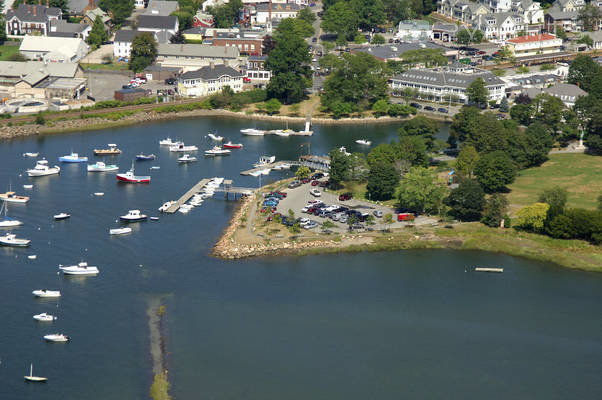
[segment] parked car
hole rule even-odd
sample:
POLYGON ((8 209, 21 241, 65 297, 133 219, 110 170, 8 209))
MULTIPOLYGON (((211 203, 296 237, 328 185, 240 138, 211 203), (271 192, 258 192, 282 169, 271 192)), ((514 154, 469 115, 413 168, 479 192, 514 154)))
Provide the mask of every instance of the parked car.
POLYGON ((381 218, 383 216, 383 212, 379 210, 377 210, 373 212, 373 215, 378 218, 381 218))
POLYGON ((418 103, 412 102, 414 103, 410 103, 410 106, 415 108, 418 109, 422 109, 422 105, 418 103))
POLYGON ((313 37, 312 40, 313 43, 316 43, 317 41, 317 37, 313 37))
POLYGON ((301 181, 295 180, 291 182, 290 182, 288 186, 290 189, 298 187, 302 185, 301 181))
POLYGON ((304 178, 301 180, 302 184, 306 184, 310 182, 310 179, 308 178, 304 178))
POLYGON ((339 201, 344 201, 352 199, 353 197, 352 193, 344 193, 339 196, 339 201))
POLYGON ((365 229, 364 225, 360 223, 354 223, 351 228, 354 229, 358 230, 363 229, 365 229))
POLYGON ((311 185, 314 186, 318 186, 320 182, 316 180, 315 180, 311 182, 311 185))
POLYGON ((309 193, 315 197, 319 197, 321 196, 321 192, 317 189, 311 189, 309 193))
POLYGON ((428 111, 432 111, 434 112, 436 110, 435 107, 427 105, 427 106, 424 107, 424 110, 428 111))
POLYGON ((398 217, 397 220, 400 221, 413 221, 415 218, 414 214, 410 213, 401 213, 396 217, 398 217))
POLYGON ((339 218, 339 222, 342 223, 347 223, 348 217, 345 213, 344 215, 343 215, 339 218))
POLYGON ((318 225, 318 223, 314 221, 311 221, 301 227, 305 228, 303 229, 313 229, 317 227, 318 225))
POLYGON ((481 50, 476 53, 479 55, 485 55, 486 53, 486 51, 481 50))
POLYGON ((445 114, 449 113, 448 109, 441 107, 442 108, 438 108, 437 111, 441 113, 445 113, 445 114))
POLYGON ((174 85, 176 83, 176 79, 174 78, 169 78, 165 79, 165 84, 170 85, 174 85))
POLYGON ((311 177, 312 180, 320 179, 320 178, 324 177, 324 173, 318 172, 314 174, 311 177))

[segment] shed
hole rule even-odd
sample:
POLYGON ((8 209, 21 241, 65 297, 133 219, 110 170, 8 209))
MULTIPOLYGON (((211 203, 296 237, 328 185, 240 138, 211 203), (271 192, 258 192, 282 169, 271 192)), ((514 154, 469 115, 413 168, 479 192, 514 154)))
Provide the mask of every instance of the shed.
POLYGON ((158 65, 150 65, 143 71, 143 75, 149 80, 159 81, 163 81, 170 78, 175 78, 182 73, 182 68, 176 67, 165 67, 158 65))
POLYGON ((127 102, 134 101, 139 98, 146 96, 146 89, 136 88, 134 89, 124 89, 118 90, 114 92, 114 99, 117 100, 127 102))

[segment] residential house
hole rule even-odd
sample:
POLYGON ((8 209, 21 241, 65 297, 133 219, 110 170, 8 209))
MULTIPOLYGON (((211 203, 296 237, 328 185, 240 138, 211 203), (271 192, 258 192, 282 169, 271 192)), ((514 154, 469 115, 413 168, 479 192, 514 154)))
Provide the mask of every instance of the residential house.
POLYGON ((462 22, 469 23, 478 15, 486 14, 490 12, 488 8, 484 5, 480 3, 474 3, 467 0, 462 1, 458 1, 453 5, 451 13, 451 17, 456 19, 462 22))
POLYGON ((169 16, 178 9, 178 1, 150 0, 144 13, 148 15, 169 16))
POLYGON ((206 96, 220 92, 228 85, 234 92, 238 92, 242 91, 243 79, 243 75, 235 69, 226 65, 216 65, 210 62, 210 65, 204 67, 196 70, 183 73, 178 79, 178 93, 183 96, 193 97, 206 96))
MULTIPOLYGON (((211 36, 204 37, 214 46, 231 46, 238 47, 240 54, 247 55, 262 55, 263 40, 267 33, 262 31, 248 30, 241 30, 238 32, 216 32, 211 36)), ((206 30, 206 32, 210 32, 212 30, 206 30)))
POLYGON ((193 17, 192 24, 193 27, 200 27, 204 28, 213 26, 213 16, 200 10, 199 9, 193 17))
POLYGON ((134 30, 129 30, 121 29, 116 32, 113 45, 113 54, 115 58, 129 58, 131 54, 131 45, 135 37, 140 31, 134 30))
POLYGON ((553 5, 550 9, 553 7, 563 12, 577 11, 584 7, 585 5, 585 1, 583 0, 556 0, 553 5))
POLYGON ((512 12, 518 13, 523 15, 523 20, 525 24, 538 24, 543 23, 544 19, 544 13, 539 2, 535 2, 531 0, 521 0, 519 1, 514 1, 512 4, 512 12))
POLYGON ((266 83, 270 80, 272 75, 270 71, 265 68, 265 63, 267 59, 267 56, 250 56, 247 58, 246 73, 246 77, 254 83, 266 83))
POLYGON ((234 68, 238 68, 239 61, 238 59, 240 54, 238 48, 233 46, 226 47, 222 47, 200 44, 158 44, 158 53, 156 63, 162 66, 169 67, 180 67, 186 72, 207 66, 211 63, 228 65, 234 68))
POLYGON ((587 93, 576 85, 564 83, 556 83, 554 86, 546 87, 541 89, 535 88, 528 88, 523 90, 523 93, 527 94, 529 97, 534 98, 539 94, 544 93, 551 95, 558 98, 568 107, 572 108, 579 97, 588 95, 587 93))
POLYGON ((51 20, 50 23, 50 30, 47 36, 68 37, 81 38, 86 40, 91 30, 91 26, 84 23, 70 23, 65 20, 51 20))
POLYGON ((28 59, 33 60, 42 60, 46 62, 52 62, 71 63, 78 62, 89 53, 89 47, 85 41, 79 38, 54 37, 26 35, 22 41, 19 50, 22 55, 28 59))
POLYGON ((165 31, 171 34, 171 35, 175 35, 179 29, 179 25, 178 18, 174 16, 144 15, 144 14, 139 16, 138 21, 138 31, 146 31, 150 32, 157 33, 161 31, 165 31))
POLYGON ((420 40, 424 41, 429 40, 432 34, 432 29, 430 24, 428 21, 420 20, 405 20, 399 22, 396 37, 400 39, 411 40, 420 40))
POLYGON ((68 9, 70 15, 83 16, 87 10, 91 10, 97 8, 99 0, 68 0, 68 9))
POLYGON ((38 5, 20 4, 16 10, 8 10, 6 14, 6 22, 5 26, 6 34, 18 36, 33 34, 45 36, 50 32, 50 21, 55 20, 59 20, 62 16, 61 8, 38 5))
POLYGON ((510 12, 512 8, 512 4, 511 0, 484 0, 483 2, 485 6, 489 8, 490 12, 495 13, 503 13, 510 12))
POLYGON ((182 31, 182 34, 186 40, 192 40, 200 42, 203 41, 206 28, 198 26, 197 27, 193 27, 182 31))
POLYGON ((563 11, 553 5, 544 16, 544 29, 548 32, 556 34, 556 30, 560 28, 567 32, 578 32, 582 30, 578 14, 578 11, 574 10, 568 11, 563 11))
POLYGON ((548 33, 541 34, 522 36, 507 40, 506 43, 513 53, 515 57, 519 57, 560 52, 563 41, 559 38, 548 33))
POLYGON ((455 42, 457 34, 460 28, 455 24, 438 22, 434 22, 432 29, 432 34, 431 39, 443 42, 455 42))
POLYGON ((8 97, 18 97, 53 98, 70 99, 77 98, 85 90, 85 86, 86 81, 83 70, 78 63, 46 63, 39 61, 13 62, 9 61, 0 61, 0 92, 8 97))
POLYGON ((97 7, 89 10, 89 7, 85 12, 82 22, 92 26, 97 17, 100 17, 105 27, 105 30, 110 34, 112 26, 112 21, 110 16, 104 11, 97 7))
POLYGON ((597 30, 599 31, 591 32, 586 32, 585 34, 589 36, 592 40, 593 44, 592 48, 596 50, 601 50, 602 48, 602 30, 597 30))
POLYGON ((481 78, 485 81, 485 85, 489 92, 489 100, 493 100, 498 101, 505 97, 505 82, 489 71, 474 69, 457 62, 446 68, 426 69, 411 69, 390 79, 389 84, 393 96, 401 95, 405 90, 409 89, 418 94, 422 98, 427 98, 439 101, 445 101, 451 98, 455 98, 458 102, 468 103, 468 97, 466 91, 469 85, 477 78, 481 78))
MULTIPOLYGON (((276 4, 272 3, 271 10, 271 20, 282 20, 288 18, 295 18, 300 9, 298 5, 293 3, 281 4, 276 4)), ((260 3, 256 5, 256 13, 254 23, 261 24, 266 24, 270 18, 269 3, 260 3)))
POLYGON ((491 40, 502 40, 516 37, 518 33, 524 31, 525 27, 522 15, 514 13, 501 12, 499 13, 492 13, 478 16, 473 22, 473 27, 482 31, 486 39, 491 40))

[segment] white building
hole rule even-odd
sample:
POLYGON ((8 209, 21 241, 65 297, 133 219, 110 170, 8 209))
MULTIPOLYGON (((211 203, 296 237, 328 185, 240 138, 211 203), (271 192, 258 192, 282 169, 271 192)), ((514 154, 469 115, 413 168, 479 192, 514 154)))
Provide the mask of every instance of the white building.
POLYGON ((489 13, 491 14, 479 15, 473 22, 473 27, 482 31, 487 40, 502 40, 516 37, 519 32, 523 32, 525 30, 525 26, 522 15, 514 13, 489 13))
POLYGON ((512 4, 512 11, 519 14, 523 14, 523 20, 525 24, 538 24, 543 23, 544 19, 544 13, 539 2, 534 2, 531 0, 522 0, 520 1, 514 1, 512 4))
POLYGON ((214 94, 222 91, 228 85, 234 92, 238 92, 242 91, 243 79, 243 75, 236 70, 228 66, 222 65, 216 65, 212 63, 209 65, 194 71, 190 71, 183 74, 178 78, 178 93, 183 96, 192 97, 199 97, 214 94))
POLYGON ((89 51, 89 47, 82 39, 78 38, 55 37, 26 35, 21 43, 19 50, 23 56, 30 60, 42 60, 46 62, 69 62, 73 63, 78 62, 87 55, 89 51))
POLYGON ((553 35, 547 33, 545 34, 541 34, 522 36, 507 40, 506 43, 513 53, 515 57, 519 57, 560 52, 563 40, 553 35))
POLYGON ((169 35, 175 35, 179 29, 179 22, 177 16, 169 16, 151 15, 145 14, 139 16, 138 21, 138 31, 143 31, 152 32, 156 34, 162 31, 166 31, 169 35))
POLYGON ((512 7, 512 4, 511 0, 484 0, 483 2, 485 6, 487 6, 491 11, 492 12, 498 13, 503 12, 507 12, 511 11, 512 7))
POLYGON ((265 63, 268 57, 264 55, 262 56, 249 56, 247 60, 246 71, 246 77, 253 82, 262 83, 266 83, 270 80, 272 75, 270 71, 265 68, 265 63))
POLYGON ((115 35, 113 46, 114 50, 113 54, 115 58, 129 58, 131 54, 131 45, 135 37, 139 32, 134 30, 122 30, 117 31, 115 35))
POLYGON ((239 62, 238 58, 240 53, 237 47, 231 46, 216 46, 196 44, 158 44, 158 53, 156 63, 164 67, 177 67, 182 68, 184 72, 193 71, 213 63, 214 65, 225 64, 238 69, 239 62))
MULTIPOLYGON (((271 16, 272 20, 282 20, 288 18, 295 18, 300 9, 298 5, 293 3, 283 4, 276 4, 272 3, 271 12, 271 16)), ((269 19, 269 3, 261 3, 256 5, 256 13, 254 23, 261 24, 266 24, 269 19)))
POLYGON ((398 25, 398 30, 395 36, 400 39, 413 40, 420 40, 425 41, 430 39, 432 34, 432 27, 428 21, 420 20, 407 20, 403 21, 400 21, 398 25))

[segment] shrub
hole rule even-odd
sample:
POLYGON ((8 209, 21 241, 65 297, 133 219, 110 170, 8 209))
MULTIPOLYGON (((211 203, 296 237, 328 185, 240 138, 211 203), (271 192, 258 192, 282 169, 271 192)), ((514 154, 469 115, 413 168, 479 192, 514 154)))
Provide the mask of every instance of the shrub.
POLYGON ((35 124, 40 125, 45 125, 46 122, 45 119, 41 113, 38 113, 35 120, 35 124))

